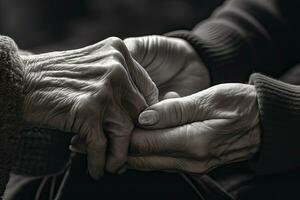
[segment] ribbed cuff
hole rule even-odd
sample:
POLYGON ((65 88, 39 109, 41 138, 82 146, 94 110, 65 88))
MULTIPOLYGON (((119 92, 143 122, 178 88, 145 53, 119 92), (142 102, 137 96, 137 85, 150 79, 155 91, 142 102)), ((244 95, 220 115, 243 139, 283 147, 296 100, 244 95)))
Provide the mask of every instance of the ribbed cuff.
POLYGON ((255 172, 265 174, 283 172, 291 170, 300 169, 300 87, 284 83, 265 76, 260 74, 253 74, 250 78, 250 83, 254 84, 257 92, 262 134, 262 136, 260 148, 256 156, 250 160, 250 165, 255 172))
POLYGON ((253 71, 253 64, 255 60, 250 47, 243 36, 236 30, 234 28, 216 20, 215 22, 203 23, 198 26, 192 31, 176 31, 165 34, 165 36, 182 38, 188 41, 198 53, 201 58, 208 67, 211 77, 212 84, 216 84, 230 82, 246 82, 253 71))

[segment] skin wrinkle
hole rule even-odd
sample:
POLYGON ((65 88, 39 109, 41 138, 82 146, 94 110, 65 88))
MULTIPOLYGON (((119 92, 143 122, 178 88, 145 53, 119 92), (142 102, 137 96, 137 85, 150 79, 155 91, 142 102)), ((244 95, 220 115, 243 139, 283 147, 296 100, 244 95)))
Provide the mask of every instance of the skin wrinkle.
MULTIPOLYGON (((178 62, 180 61, 183 63, 178 63, 179 66, 181 66, 181 68, 178 68, 176 73, 176 71, 174 71, 172 76, 168 77, 168 79, 166 81, 162 82, 160 82, 159 86, 163 87, 166 82, 173 81, 174 78, 178 76, 178 73, 181 73, 183 67, 186 66, 187 62, 188 61, 186 57, 185 56, 183 60, 176 61, 178 62)), ((166 55, 165 57, 167 57, 166 59, 160 59, 162 60, 161 62, 163 63, 159 64, 156 64, 156 68, 157 70, 158 66, 163 66, 164 62, 167 62, 168 57, 169 58, 169 59, 173 57, 174 56, 170 53, 172 52, 171 50, 171 46, 168 42, 166 45, 167 46, 166 55)), ((155 69, 154 66, 153 68, 155 69)), ((180 54, 179 56, 181 56, 180 54)))
MULTIPOLYGON (((130 82, 131 86, 135 88, 135 89, 139 91, 135 84, 131 84, 132 79, 131 78, 130 76, 126 76, 131 80, 130 82)), ((128 73, 128 67, 126 63, 124 63, 123 67, 124 65, 125 67, 125 68, 127 71, 128 73)), ((112 80, 120 81, 119 78, 119 76, 118 76, 114 79, 112 80)), ((121 62, 126 62, 125 61, 123 58, 121 62)), ((143 98, 142 95, 141 98, 143 98)))
MULTIPOLYGON (((169 78, 166 82, 163 82, 159 84, 160 87, 164 87, 164 85, 170 81, 172 81, 178 76, 182 69, 180 69, 182 68, 178 69, 178 71, 174 73, 174 75, 170 77, 169 78)), ((183 66, 185 66, 187 61, 187 59, 185 59, 182 65, 183 66)), ((159 65, 162 66, 164 65, 159 65)))
MULTIPOLYGON (((143 128, 150 129, 144 132, 134 130, 131 144, 134 154, 129 156, 129 167, 135 168, 135 164, 146 168, 136 167, 141 170, 149 170, 149 165, 151 170, 169 170, 182 171, 199 172, 201 173, 206 172, 222 164, 247 159, 252 152, 252 145, 257 146, 258 141, 254 140, 247 144, 248 136, 243 136, 253 133, 249 131, 253 127, 250 123, 250 127, 242 123, 243 119, 257 117, 251 114, 257 112, 257 106, 248 102, 256 101, 256 96, 250 96, 248 90, 252 91, 255 88, 240 84, 224 85, 211 88, 196 95, 188 96, 189 102, 184 98, 179 98, 178 101, 166 101, 165 105, 162 103, 157 104, 157 107, 152 109, 163 113, 158 116, 165 116, 160 120, 164 123, 156 123, 155 125, 143 126, 143 128), (176 143, 175 133, 175 132, 190 142, 182 149, 182 139, 176 143), (163 166, 155 166, 151 157, 154 153, 163 166), (221 144, 215 146, 218 148, 225 148, 218 151, 212 147, 208 147, 209 143, 215 143, 221 144), (182 126, 178 126, 178 124, 185 124, 184 127, 189 127, 188 134, 182 130, 182 126), (177 161, 168 162, 169 157, 176 157, 177 161), (178 162, 183 162, 185 166, 178 167, 178 162), (160 129, 164 134, 156 132, 154 129, 160 129), (167 109, 168 104, 174 106, 167 109), (214 154, 209 155, 213 149, 214 154), (139 155, 137 160, 135 154, 139 155), (167 127, 174 127, 171 130, 167 127), (134 136, 139 133, 139 137, 134 136), (237 149, 242 149, 237 153, 237 149), (249 107, 248 111, 245 106, 249 107), (187 104, 192 103, 192 106, 187 104), (184 151, 177 151, 181 149, 184 151), (183 159, 188 157, 190 159, 183 159)), ((148 59, 153 56, 164 55, 166 48, 159 54, 152 53, 148 50, 149 55, 148 59)), ((144 37, 143 40, 152 41, 153 37, 144 37)), ((153 43, 148 42, 144 48, 150 48, 153 43)), ((168 85, 174 85, 174 81, 178 80, 176 76, 168 85)), ((155 46, 151 49, 159 50, 163 46, 155 46)), ((253 134, 259 135, 259 130, 255 130, 253 134)), ((139 44, 140 38, 136 38, 136 45, 139 44)), ((134 46, 131 41, 127 41, 128 45, 134 46)), ((253 119, 253 125, 259 122, 255 119, 253 119)), ((180 87, 184 90, 184 85, 183 81, 180 87)), ((148 72, 154 72, 147 67, 148 72)), ((159 41, 159 36, 154 38, 159 41)), ((162 63, 171 64, 167 61, 162 63)), ((187 67, 179 68, 185 70, 187 67)), ((152 80, 159 80, 156 77, 152 80)), ((164 65, 164 70, 168 67, 164 65)), ((160 40, 161 43, 166 40, 160 40)), ((184 73, 178 73, 179 76, 184 73)), ((164 83, 164 89, 167 88, 164 83)), ((167 60, 168 56, 164 56, 167 60)), ((184 63, 186 65, 191 63, 184 63)))
POLYGON ((137 155, 130 155, 129 160, 129 166, 134 169, 136 162, 144 162, 147 171, 150 164, 152 170, 170 170, 198 173, 205 173, 221 165, 246 160, 250 158, 255 153, 260 142, 260 131, 258 121, 258 110, 254 86, 243 84, 223 84, 212 87, 193 95, 173 100, 169 100, 163 101, 156 105, 150 106, 147 110, 154 110, 159 113, 159 116, 170 116, 163 119, 167 122, 146 126, 147 132, 140 131, 139 135, 147 141, 148 136, 155 144, 145 143, 141 150, 138 142, 144 142, 133 137, 139 132, 133 132, 132 143, 139 159, 135 159, 137 155), (173 127, 171 130, 186 140, 188 145, 182 148, 182 140, 175 140, 175 136, 169 133, 167 127, 173 127), (154 154, 156 158, 162 162, 167 162, 174 157, 178 160, 174 163, 166 163, 162 166, 156 163, 151 157, 154 154), (151 146, 158 149, 154 152, 150 152, 151 146), (155 133, 156 129, 160 129, 162 133, 155 133), (159 135, 164 135, 166 139, 162 140, 159 135), (181 128, 186 127, 189 129, 184 132, 181 128), (191 103, 195 104, 193 106, 189 105, 191 103), (247 119, 249 123, 244 123, 247 119), (183 126, 177 126, 183 123, 183 126), (184 151, 175 151, 181 149, 184 151), (189 109, 195 107, 190 111, 189 109))
POLYGON ((160 99, 167 91, 181 91, 182 94, 187 95, 193 93, 209 86, 207 83, 208 77, 208 72, 192 47, 184 40, 176 38, 171 38, 160 36, 144 36, 146 37, 129 38, 124 40, 134 58, 139 58, 143 55, 144 59, 140 63, 149 74, 157 86, 160 92, 160 99), (189 78, 191 74, 197 74, 201 73, 205 75, 198 77, 207 77, 205 78, 195 78, 195 84, 191 84, 189 78), (186 57, 190 57, 189 63, 185 63, 186 57), (168 80, 170 76, 173 76, 176 74, 172 80, 168 80), (159 62, 148 62, 154 59, 159 62), (161 66, 157 65, 157 63, 165 63, 161 66), (160 82, 164 82, 163 86, 160 82), (179 71, 182 73, 177 73, 179 71))
MULTIPOLYGON (((211 145, 209 145, 211 150, 209 151, 212 157, 223 157, 221 156, 225 154, 226 151, 228 153, 236 151, 236 149, 233 149, 229 148, 233 146, 233 147, 237 146, 238 142, 245 136, 243 133, 240 132, 235 134, 235 137, 232 137, 232 136, 225 139, 224 137, 220 138, 223 139, 223 140, 220 146, 216 145, 212 145, 213 144, 215 144, 215 142, 211 142, 211 145)), ((247 147, 243 147, 241 148, 246 148, 247 147)), ((218 144, 217 142, 216 144, 218 144)), ((238 147, 240 148, 242 147, 238 147)))
POLYGON ((24 57, 27 73, 25 93, 26 94, 24 119, 36 126, 41 126, 78 134, 84 140, 88 159, 88 168, 90 173, 93 178, 98 178, 103 172, 105 165, 108 171, 114 172, 123 165, 126 160, 129 139, 136 116, 147 106, 146 101, 154 101, 158 94, 149 92, 149 95, 145 97, 138 91, 143 88, 136 87, 137 81, 147 85, 146 91, 155 91, 156 87, 146 73, 139 73, 138 69, 126 69, 132 67, 140 67, 133 65, 134 61, 129 55, 125 45, 121 39, 115 38, 110 38, 94 45, 75 50, 49 53, 24 57), (113 146, 108 147, 111 154, 106 158, 106 144, 113 144, 113 146), (121 121, 116 124, 112 118, 128 118, 125 120, 121 121), (118 147, 126 149, 120 153, 118 147), (106 115, 107 112, 111 112, 113 117, 106 115), (128 141, 120 142, 123 138, 128 141), (111 128, 105 126, 116 126, 111 128), (127 59, 123 58, 127 55, 127 59), (108 130, 106 134, 104 130, 108 130), (109 141, 105 138, 108 137, 109 141))
MULTIPOLYGON (((145 128, 159 129, 162 133, 157 132, 148 136, 153 130, 132 139, 140 138, 138 142, 131 142, 131 145, 142 143, 133 147, 139 156, 129 156, 128 161, 129 167, 143 170, 168 169, 166 170, 193 171, 203 173, 222 164, 226 164, 238 160, 246 159, 253 153, 250 144, 244 141, 249 140, 250 134, 258 135, 259 131, 244 123, 244 119, 258 117, 253 113, 257 112, 257 106, 251 102, 256 100, 254 87, 241 84, 225 84, 215 86, 191 96, 163 102, 157 105, 156 111, 163 113, 158 116, 163 116, 160 123, 145 128), (185 138, 187 143, 183 144, 180 139, 185 138), (165 156, 171 151, 173 156, 165 156), (159 109, 163 104, 165 109, 159 109), (235 149, 241 149, 238 153, 235 149), (177 126, 184 123, 184 126, 177 126), (154 151, 157 155, 153 156, 154 151), (170 127, 174 128, 166 130, 170 127)), ((131 123, 132 127, 135 119, 151 99, 146 98, 155 88, 149 88, 145 82, 151 86, 152 82, 145 79, 139 79, 144 72, 138 68, 139 66, 133 59, 120 39, 113 38, 104 45, 103 50, 111 50, 111 54, 98 64, 106 71, 104 82, 112 87, 112 92, 108 92, 107 88, 92 83, 94 88, 88 88, 98 101, 101 95, 108 96, 106 109, 110 111, 118 110, 119 106, 111 108, 116 101, 120 101, 121 109, 125 107, 126 113, 131 113, 131 123), (129 97, 140 99, 139 103, 122 95, 116 100, 115 92, 122 93, 129 97), (96 92, 97 88, 102 88, 105 92, 96 92), (105 64, 111 64, 110 68, 105 64), (118 60, 115 64, 113 60, 118 60), (128 84, 119 84, 124 82, 128 84)), ((199 81, 193 89, 189 87, 190 82, 185 79, 186 75, 193 72, 193 67, 204 75, 198 77, 209 77, 204 69, 200 60, 193 56, 195 52, 187 43, 180 39, 168 39, 164 37, 154 36, 137 40, 142 41, 146 48, 145 60, 149 61, 147 68, 149 73, 154 68, 162 73, 153 73, 153 80, 164 80, 164 90, 169 91, 177 87, 176 82, 180 81, 180 87, 184 94, 189 94, 193 91, 200 90, 208 86, 206 81, 202 87, 199 81), (171 55, 180 55, 176 63, 171 55), (167 77, 164 73, 166 69, 170 71, 167 77), (185 53, 193 59, 186 59, 185 53), (165 66, 160 70, 162 62, 165 66), (182 67, 186 64, 190 67, 182 67)), ((100 107, 101 117, 85 115, 92 118, 82 125, 84 133, 103 132, 99 122, 97 126, 93 120, 101 118, 103 122, 104 133, 96 136, 97 142, 94 147, 88 149, 88 159, 91 164, 90 172, 95 173, 95 163, 102 166, 105 159, 107 160, 106 168, 113 171, 117 170, 119 166, 112 166, 110 159, 114 158, 121 165, 127 160, 127 154, 120 156, 114 147, 117 138, 122 140, 122 136, 130 138, 131 132, 127 130, 131 128, 125 125, 122 132, 118 130, 118 124, 109 128, 104 126, 112 125, 115 119, 123 115, 121 111, 116 115, 106 115, 100 105, 91 103, 92 107, 100 107), (107 133, 109 140, 100 141, 107 133), (96 153, 100 159, 92 160, 96 153), (110 157, 106 159, 105 152, 110 157)), ((94 144, 90 141, 93 135, 86 135, 88 147, 94 144)), ((96 72, 94 80, 102 80, 100 75, 96 72)), ((122 149, 126 149, 128 145, 123 143, 122 149)), ((101 48, 95 51, 101 55, 101 48)), ((259 123, 254 118, 253 124, 259 123)), ((92 113, 91 109, 85 113, 92 113)), ((257 141, 253 140, 254 146, 257 141)), ((69 86, 61 83, 65 87, 69 86)))
MULTIPOLYGON (((158 55, 158 49, 159 51, 158 47, 157 47, 152 50, 154 51, 149 54, 152 56, 147 56, 143 57, 148 59, 143 59, 143 60, 142 64, 145 69, 148 69, 149 73, 151 72, 151 67, 154 67, 152 66, 151 66, 151 62, 152 64, 154 59, 155 60, 158 55)), ((145 46, 146 48, 144 49, 148 50, 150 49, 149 47, 154 43, 156 43, 152 41, 156 38, 151 38, 153 39, 145 40, 144 41, 145 46)), ((147 50, 146 53, 147 54, 148 54, 147 50)))
MULTIPOLYGON (((154 91, 150 89, 150 91, 147 87, 148 87, 148 82, 144 80, 146 79, 141 79, 141 77, 145 77, 142 75, 148 73, 142 68, 137 67, 138 64, 129 53, 125 44, 122 43, 121 47, 120 47, 124 53, 124 58, 123 56, 122 61, 124 61, 124 64, 125 68, 129 74, 136 74, 138 75, 132 78, 135 80, 132 80, 138 84, 135 84, 134 87, 145 97, 153 96, 157 96, 159 94, 158 93, 157 89, 152 87, 153 90, 154 88, 154 91), (130 65, 125 64, 127 63, 130 63, 130 65), (141 75, 143 76, 138 76, 141 75), (146 86, 146 90, 145 89, 146 86)), ((146 102, 150 105, 157 102, 157 100, 153 101, 154 100, 150 98, 150 99, 151 100, 146 102)), ((153 81, 149 78, 150 80, 148 81, 153 81)))
POLYGON ((68 120, 65 127, 64 128, 65 130, 71 132, 69 131, 74 130, 75 126, 76 119, 79 117, 78 106, 79 108, 79 104, 78 102, 74 104, 73 104, 71 109, 69 113, 67 114, 70 116, 66 117, 70 120, 68 120))

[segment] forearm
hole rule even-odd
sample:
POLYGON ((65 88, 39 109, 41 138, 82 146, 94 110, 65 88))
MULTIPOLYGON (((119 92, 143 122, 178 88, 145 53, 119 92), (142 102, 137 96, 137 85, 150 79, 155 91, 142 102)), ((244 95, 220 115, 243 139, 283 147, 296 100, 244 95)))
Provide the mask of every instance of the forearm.
POLYGON ((189 32, 179 31, 168 35, 175 37, 181 37, 186 39, 195 47, 199 54, 206 64, 210 72, 213 84, 228 82, 246 82, 252 72, 259 72, 271 75, 275 77, 279 75, 292 65, 296 63, 296 52, 299 52, 299 38, 298 40, 299 27, 295 19, 299 18, 299 13, 296 8, 299 3, 296 1, 272 0, 268 1, 252 0, 231 0, 214 12, 212 16, 195 27, 193 31, 189 32))
POLYGON ((284 83, 259 74, 253 74, 250 79, 250 83, 254 84, 256 88, 260 113, 261 130, 262 142, 258 154, 249 162, 254 170, 259 173, 275 173, 298 169, 300 168, 300 158, 299 154, 300 150, 300 136, 299 132, 300 126, 299 127, 300 117, 300 87, 284 83))

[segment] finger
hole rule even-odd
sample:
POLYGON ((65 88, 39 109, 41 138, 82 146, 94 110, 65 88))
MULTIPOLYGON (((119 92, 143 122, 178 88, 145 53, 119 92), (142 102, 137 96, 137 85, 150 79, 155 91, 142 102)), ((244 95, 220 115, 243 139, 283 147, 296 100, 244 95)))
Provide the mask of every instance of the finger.
POLYGON ((135 129, 134 130, 131 137, 130 144, 130 154, 133 155, 171 155, 173 156, 182 155, 183 152, 187 151, 188 140, 193 138, 187 138, 187 131, 193 132, 193 126, 188 128, 189 125, 185 125, 174 128, 170 128, 166 129, 153 130, 135 129))
POLYGON ((130 75, 124 67, 125 63, 121 64, 121 63, 113 59, 113 60, 104 67, 112 69, 111 70, 109 81, 109 85, 113 88, 108 89, 114 91, 113 98, 114 99, 118 101, 117 103, 123 107, 131 117, 131 118, 136 120, 138 117, 139 113, 143 110, 148 106, 146 101, 142 94, 139 91, 132 79, 130 75))
POLYGON ((163 171, 174 171, 178 172, 197 173, 204 173, 209 171, 217 167, 218 166, 217 161, 213 159, 211 160, 197 160, 182 158, 167 157, 161 156, 140 156, 132 157, 134 156, 129 156, 128 161, 128 168, 131 169, 145 171, 152 171, 156 170, 163 171))
MULTIPOLYGON (((124 42, 116 42, 115 46, 117 50, 119 50, 124 57, 125 63, 122 63, 128 72, 128 73, 132 79, 135 85, 138 89, 145 99, 148 105, 150 105, 154 104, 158 102, 158 90, 154 82, 153 82, 148 74, 144 68, 135 60, 133 58, 124 42)), ((121 61, 122 62, 122 58, 121 61)))
POLYGON ((164 100, 169 99, 176 98, 180 98, 180 96, 177 92, 171 91, 169 92, 167 92, 164 96, 163 98, 164 100))
POLYGON ((158 87, 162 86, 168 80, 172 79, 182 68, 185 64, 176 63, 176 57, 180 57, 182 52, 180 49, 180 47, 184 41, 180 39, 176 38, 171 38, 155 35, 148 36, 133 38, 126 39, 125 43, 129 50, 131 54, 138 63, 140 63, 147 72, 158 87))
MULTIPOLYGON (((110 145, 109 152, 107 158, 106 170, 111 173, 116 173, 120 174, 122 170, 123 173, 124 171, 123 169, 126 165, 128 148, 129 144, 129 136, 131 136, 127 134, 119 137, 114 134, 111 134, 110 132, 110 145)), ((122 131, 130 133, 131 130, 124 130, 122 131)))
POLYGON ((124 40, 124 42, 127 48, 132 56, 137 62, 141 64, 143 63, 143 59, 146 53, 147 48, 145 48, 143 37, 137 37, 133 38, 128 38, 124 40))
POLYGON ((69 150, 75 153, 86 154, 87 154, 86 146, 83 144, 81 145, 77 144, 75 145, 69 145, 69 150))
POLYGON ((176 126, 201 120, 198 116, 198 111, 195 101, 188 97, 170 99, 164 100, 156 104, 149 107, 138 116, 139 124, 144 128, 150 129, 167 128, 176 126))
POLYGON ((133 87, 132 83, 131 83, 128 81, 127 81, 123 83, 124 92, 120 98, 121 98, 121 105, 131 118, 132 119, 137 123, 137 119, 141 111, 142 111, 148 107, 147 103, 144 98, 137 89, 133 87))
POLYGON ((71 142, 69 146, 69 149, 74 152, 84 154, 88 153, 87 152, 86 146, 85 144, 85 140, 81 137, 78 135, 76 135, 72 137, 71 142))
POLYGON ((140 64, 134 60, 133 59, 132 67, 129 67, 130 72, 133 79, 139 90, 144 97, 148 105, 152 105, 158 102, 159 91, 156 85, 152 80, 148 74, 140 64))
POLYGON ((89 127, 90 130, 87 135, 86 140, 87 153, 88 171, 92 178, 97 179, 101 176, 103 175, 105 163, 106 155, 106 139, 103 132, 102 127, 101 129, 99 124, 98 127, 89 127))
POLYGON ((130 136, 133 129, 133 124, 129 116, 123 111, 118 107, 112 107, 108 110, 109 114, 106 117, 104 125, 104 130, 106 134, 109 138, 109 146, 107 156, 106 170, 112 173, 119 173, 122 169, 125 165, 127 160, 128 146, 129 146, 130 136))

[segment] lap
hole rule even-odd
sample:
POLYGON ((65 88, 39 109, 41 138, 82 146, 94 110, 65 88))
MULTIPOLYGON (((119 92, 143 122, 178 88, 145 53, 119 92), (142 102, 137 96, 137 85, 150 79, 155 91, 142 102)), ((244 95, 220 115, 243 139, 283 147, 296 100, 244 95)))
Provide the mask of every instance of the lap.
MULTIPOLYGON (((83 199, 108 199, 112 200, 117 199, 128 199, 133 200, 138 199, 149 200, 170 199, 174 200, 185 199, 200 199, 197 195, 186 181, 177 173, 151 172, 141 172, 130 170, 121 175, 111 175, 107 174, 97 181, 92 180, 87 174, 86 171, 85 161, 83 156, 76 156, 73 162, 70 173, 62 193, 62 199, 82 200, 83 199)), ((21 176, 13 174, 7 187, 6 196, 6 200, 34 199, 34 198, 41 183, 45 177, 37 178, 38 177, 21 176)), ((50 177, 49 179, 43 188, 42 194, 40 199, 49 199, 52 181, 50 177)), ((56 177, 56 182, 55 187, 56 193, 61 181, 63 174, 56 177)))

